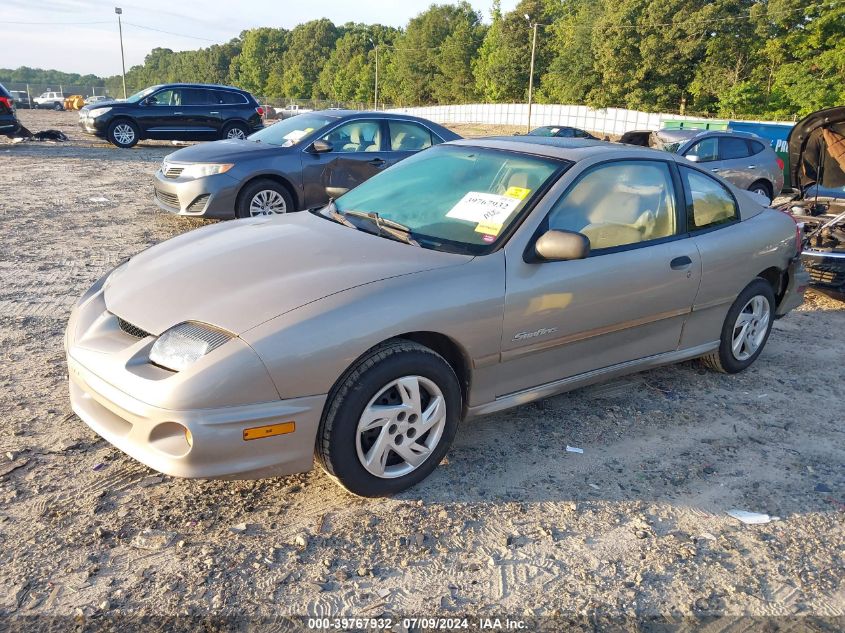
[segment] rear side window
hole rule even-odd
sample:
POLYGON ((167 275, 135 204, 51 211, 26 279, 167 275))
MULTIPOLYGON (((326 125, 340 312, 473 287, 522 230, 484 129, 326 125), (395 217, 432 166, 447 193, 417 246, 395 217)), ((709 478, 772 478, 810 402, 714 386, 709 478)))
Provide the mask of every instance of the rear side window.
POLYGON ((190 88, 182 89, 182 105, 191 106, 206 105, 209 103, 208 96, 208 91, 204 89, 190 88))
POLYGON ((735 221, 739 218, 736 202, 732 194, 718 181, 700 172, 683 167, 681 167, 688 205, 688 230, 693 231, 710 228, 735 221))
POLYGON ((415 123, 410 122, 389 120, 388 123, 390 132, 391 148, 392 151, 418 151, 432 146, 432 135, 428 129, 415 123))
POLYGON ((733 137, 719 137, 719 154, 721 160, 727 160, 744 158, 750 156, 749 148, 745 139, 733 137))
POLYGON ((752 140, 748 141, 750 149, 752 155, 756 155, 764 150, 766 146, 762 143, 752 140))
POLYGON ((211 91, 212 99, 212 103, 224 105, 232 105, 245 104, 247 101, 245 97, 239 93, 237 93, 230 91, 217 90, 211 91))

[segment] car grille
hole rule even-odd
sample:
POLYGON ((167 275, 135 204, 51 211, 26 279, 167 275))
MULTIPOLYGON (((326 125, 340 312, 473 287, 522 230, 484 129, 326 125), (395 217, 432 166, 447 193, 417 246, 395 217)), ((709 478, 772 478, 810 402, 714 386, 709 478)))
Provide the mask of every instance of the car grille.
POLYGON ((164 172, 165 177, 173 179, 178 178, 181 174, 185 167, 177 167, 171 166, 164 172))
POLYGON ((201 212, 203 211, 210 196, 210 194, 203 194, 195 199, 187 208, 187 212, 201 212))
POLYGON ((119 317, 116 317, 120 329, 124 332, 134 337, 139 339, 148 337, 150 334, 142 329, 130 323, 119 317))
POLYGON ((174 194, 161 191, 157 189, 155 191, 156 198, 165 204, 171 207, 178 209, 180 208, 178 196, 174 194))

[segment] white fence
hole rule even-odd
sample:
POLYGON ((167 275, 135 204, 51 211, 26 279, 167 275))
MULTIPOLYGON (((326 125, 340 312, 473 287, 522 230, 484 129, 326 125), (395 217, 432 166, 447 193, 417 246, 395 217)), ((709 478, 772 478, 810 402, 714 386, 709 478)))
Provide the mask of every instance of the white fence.
MULTIPOLYGON (((557 125, 577 127, 597 134, 619 135, 632 130, 656 130, 662 128, 662 121, 669 119, 694 119, 692 117, 663 113, 650 113, 618 108, 594 109, 586 106, 545 104, 533 104, 531 115, 531 126, 557 125)), ((465 104, 387 109, 387 111, 423 117, 439 123, 476 123, 521 126, 528 126, 528 104, 465 104)))

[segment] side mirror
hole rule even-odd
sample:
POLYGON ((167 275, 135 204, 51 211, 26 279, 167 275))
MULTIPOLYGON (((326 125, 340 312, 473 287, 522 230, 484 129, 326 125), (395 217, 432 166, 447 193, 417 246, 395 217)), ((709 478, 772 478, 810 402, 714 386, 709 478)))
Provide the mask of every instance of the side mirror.
POLYGON ((689 154, 685 155, 685 158, 691 162, 696 163, 700 162, 699 156, 695 154, 689 154))
POLYGON ((322 139, 318 139, 313 142, 311 146, 311 152, 318 154, 330 152, 333 150, 332 144, 322 139))
POLYGON ((538 238, 534 246, 535 261, 566 261, 586 258, 590 252, 590 242, 588 237, 580 233, 567 231, 549 230, 538 238))
POLYGON ((326 194, 332 199, 336 199, 348 192, 350 188, 338 187, 332 187, 330 186, 325 188, 326 194))

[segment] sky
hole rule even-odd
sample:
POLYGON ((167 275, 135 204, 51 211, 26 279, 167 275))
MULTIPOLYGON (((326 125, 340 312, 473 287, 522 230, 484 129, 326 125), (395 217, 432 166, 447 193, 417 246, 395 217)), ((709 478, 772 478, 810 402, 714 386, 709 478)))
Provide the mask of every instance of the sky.
MULTIPOLYGON (((326 17, 339 25, 350 21, 405 26, 408 20, 426 9, 435 0, 167 0, 36 0, 0 0, 0 39, 3 43, 0 66, 14 68, 24 66, 103 76, 121 73, 118 28, 114 8, 118 3, 123 10, 123 36, 127 68, 142 63, 146 54, 156 46, 180 50, 194 49, 231 40, 243 30, 261 26, 290 28, 305 21, 326 17)), ((493 0, 471 0, 471 4, 488 22, 493 0)), ((502 11, 512 11, 518 0, 501 0, 502 11)))

